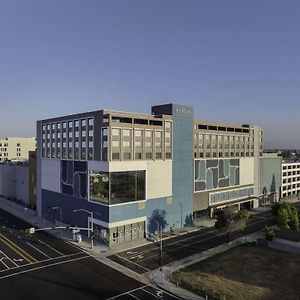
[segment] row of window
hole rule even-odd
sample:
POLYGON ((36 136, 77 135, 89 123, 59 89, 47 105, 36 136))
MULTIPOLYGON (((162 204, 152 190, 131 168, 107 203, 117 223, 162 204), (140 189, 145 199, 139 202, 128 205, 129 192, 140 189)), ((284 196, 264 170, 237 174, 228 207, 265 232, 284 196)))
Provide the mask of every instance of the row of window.
POLYGON ((300 170, 298 171, 293 171, 287 172, 283 172, 283 177, 287 176, 298 175, 300 174, 300 170))
POLYGON ((300 183, 296 184, 294 184, 286 186, 283 186, 283 191, 292 190, 290 189, 300 188, 300 183))
MULTIPOLYGON (((132 153, 128 152, 124 152, 122 155, 118 152, 113 152, 112 155, 112 160, 122 160, 130 160, 134 159, 135 160, 151 160, 156 159, 154 160, 159 160, 163 159, 163 156, 161 152, 155 152, 154 154, 151 152, 144 152, 146 153, 139 152, 135 152, 133 157, 132 153)), ((165 158, 168 159, 172 159, 172 152, 166 152, 165 154, 165 158)))
POLYGON ((194 141, 197 142, 198 140, 201 141, 221 141, 242 142, 250 142, 254 143, 254 136, 248 136, 230 135, 220 135, 206 134, 200 133, 196 134, 195 132, 194 137, 194 141))
POLYGON ((289 166, 283 165, 283 170, 285 170, 290 169, 288 170, 293 169, 300 169, 300 164, 296 164, 292 165, 287 165, 289 166))
POLYGON ((88 122, 86 119, 77 120, 73 120, 60 122, 55 123, 47 124, 42 125, 42 132, 53 130, 58 129, 58 130, 62 128, 65 129, 68 127, 69 128, 74 128, 72 127, 79 128, 79 124, 82 127, 86 126, 87 123, 89 126, 93 126, 94 124, 94 119, 92 118, 88 118, 88 122))
MULTIPOLYGON (((111 141, 111 145, 113 148, 117 148, 121 145, 120 141, 116 140, 111 141)), ((130 148, 132 143, 129 141, 123 141, 122 143, 122 147, 125 148, 130 148)), ((143 145, 142 141, 134 141, 134 147, 138 147, 139 148, 143 147, 143 145)), ((146 141, 144 144, 146 148, 152 148, 153 144, 152 141, 146 141)), ((160 141, 156 141, 154 144, 156 148, 161 148, 162 146, 162 142, 160 141)), ((171 148, 171 142, 165 142, 165 147, 167 148, 171 148)), ((104 141, 103 143, 103 147, 107 147, 107 141, 104 141)))
MULTIPOLYGON (((300 177, 295 177, 293 178, 283 179, 283 184, 297 181, 300 181, 300 177)), ((299 173, 300 175, 300 172, 299 173)))
MULTIPOLYGON (((145 138, 152 138, 153 136, 153 130, 146 130, 144 131, 140 129, 134 129, 134 136, 137 137, 143 137, 143 131, 144 133, 145 138)), ((132 136, 132 129, 123 128, 122 133, 123 137, 127 136, 128 137, 132 136)), ((111 135, 114 136, 119 136, 121 135, 121 131, 120 128, 112 128, 111 131, 111 135)), ((155 138, 162 138, 162 131, 156 130, 155 131, 155 135, 154 133, 155 138)), ((166 131, 165 134, 165 138, 171 138, 171 133, 170 131, 166 131)))
MULTIPOLYGON (((194 158, 206 158, 229 157, 254 157, 254 152, 194 152, 194 158)), ((261 151, 260 156, 262 156, 262 152, 261 151)))

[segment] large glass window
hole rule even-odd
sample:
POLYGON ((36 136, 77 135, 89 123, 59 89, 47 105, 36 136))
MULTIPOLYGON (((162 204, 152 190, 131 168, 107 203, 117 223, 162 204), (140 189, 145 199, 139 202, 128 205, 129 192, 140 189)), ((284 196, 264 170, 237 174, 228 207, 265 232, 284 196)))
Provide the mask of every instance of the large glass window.
POLYGON ((90 200, 104 203, 108 204, 109 200, 109 178, 108 173, 102 172, 92 171, 90 174, 89 178, 90 196, 90 200))
POLYGON ((115 204, 141 200, 145 200, 145 171, 130 171, 128 172, 112 172, 110 175, 111 181, 110 204, 115 204))

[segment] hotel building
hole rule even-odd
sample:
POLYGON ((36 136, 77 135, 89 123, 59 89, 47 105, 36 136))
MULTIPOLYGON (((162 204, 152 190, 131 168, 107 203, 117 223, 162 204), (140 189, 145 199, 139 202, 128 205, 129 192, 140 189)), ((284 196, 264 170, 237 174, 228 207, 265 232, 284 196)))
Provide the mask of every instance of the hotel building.
POLYGON ((73 213, 75 209, 83 209, 93 212, 94 220, 95 237, 111 245, 144 237, 146 233, 154 233, 160 224, 165 231, 172 227, 192 226, 194 217, 204 215, 212 215, 215 210, 230 205, 235 205, 240 208, 248 208, 258 206, 258 199, 260 195, 260 158, 262 154, 262 129, 257 126, 214 123, 194 119, 193 107, 172 104, 152 106, 152 114, 142 114, 102 110, 37 121, 37 208, 40 216, 51 218, 51 207, 60 207, 63 222, 86 227, 91 220, 89 214, 82 212, 73 213))

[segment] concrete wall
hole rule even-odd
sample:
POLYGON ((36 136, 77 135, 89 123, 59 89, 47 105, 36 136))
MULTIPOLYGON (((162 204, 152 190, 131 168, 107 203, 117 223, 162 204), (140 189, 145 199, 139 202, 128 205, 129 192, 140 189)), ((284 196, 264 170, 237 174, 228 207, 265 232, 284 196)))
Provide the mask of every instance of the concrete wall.
POLYGON ((265 194, 277 193, 277 199, 278 201, 278 197, 280 190, 281 186, 282 170, 282 158, 280 157, 261 157, 260 160, 260 195, 265 194))
POLYGON ((27 166, 7 165, 0 165, 0 195, 7 197, 14 198, 18 200, 22 200, 24 203, 29 204, 29 171, 27 166))

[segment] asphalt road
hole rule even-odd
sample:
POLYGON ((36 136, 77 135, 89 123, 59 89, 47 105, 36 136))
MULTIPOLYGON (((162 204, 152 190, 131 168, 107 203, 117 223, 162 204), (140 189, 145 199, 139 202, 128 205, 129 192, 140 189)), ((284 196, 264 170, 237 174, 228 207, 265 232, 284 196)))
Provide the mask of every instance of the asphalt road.
POLYGON ((111 268, 95 259, 78 248, 46 233, 39 232, 29 236, 25 234, 25 229, 32 226, 8 213, 0 209, 0 299, 18 300, 21 299, 56 300, 63 299, 85 299, 160 299, 180 299, 152 286, 143 284, 111 268))
MULTIPOLYGON (((178 260, 223 244, 226 240, 227 235, 218 231, 213 228, 198 231, 168 239, 163 241, 163 265, 165 265, 178 260)), ((141 274, 159 267, 160 244, 158 242, 152 244, 119 253, 117 255, 113 255, 109 257, 112 260, 119 263, 136 272, 141 274)), ((236 232, 232 234, 230 240, 233 240, 243 236, 263 229, 266 225, 271 226, 277 222, 270 212, 262 213, 251 217, 245 230, 241 232, 236 232)))

